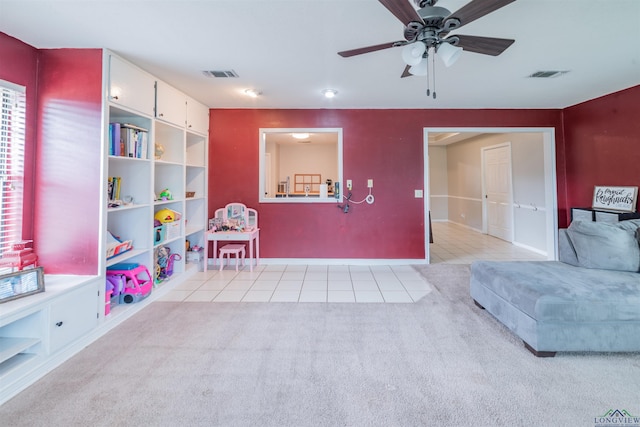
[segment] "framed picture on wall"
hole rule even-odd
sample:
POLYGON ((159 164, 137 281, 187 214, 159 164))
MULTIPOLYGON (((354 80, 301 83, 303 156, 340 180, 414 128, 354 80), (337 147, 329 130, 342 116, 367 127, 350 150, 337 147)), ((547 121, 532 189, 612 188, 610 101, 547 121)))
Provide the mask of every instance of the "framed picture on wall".
POLYGON ((595 186, 594 191, 592 209, 608 210, 618 212, 635 212, 637 203, 638 187, 624 186, 626 187, 599 186, 595 186))

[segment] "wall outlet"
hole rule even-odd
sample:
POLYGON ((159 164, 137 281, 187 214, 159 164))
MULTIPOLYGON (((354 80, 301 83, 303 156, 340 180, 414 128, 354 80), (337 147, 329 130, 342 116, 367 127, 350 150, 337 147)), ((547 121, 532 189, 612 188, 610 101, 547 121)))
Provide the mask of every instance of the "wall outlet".
POLYGON ((347 188, 348 190, 352 190, 352 180, 348 179, 346 182, 347 188))
POLYGON ((423 198, 423 190, 417 189, 415 190, 414 191, 414 197, 417 198, 423 198))
POLYGON ((369 188, 373 188, 373 179, 368 179, 367 183, 367 187, 369 188))

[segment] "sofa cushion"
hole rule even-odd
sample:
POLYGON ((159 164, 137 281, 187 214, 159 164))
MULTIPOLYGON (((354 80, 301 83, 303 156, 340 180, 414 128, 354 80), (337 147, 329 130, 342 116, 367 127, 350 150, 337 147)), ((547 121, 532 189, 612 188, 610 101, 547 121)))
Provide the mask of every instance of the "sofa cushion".
POLYGON ((475 261, 471 265, 472 282, 480 284, 490 292, 539 322, 557 322, 640 321, 640 273, 588 269, 554 261, 475 261))
POLYGON ((635 228, 633 232, 626 224, 622 227, 619 223, 613 224, 600 222, 580 221, 573 221, 567 230, 569 236, 576 253, 580 266, 587 268, 636 272, 640 271, 640 247, 635 236, 635 228))

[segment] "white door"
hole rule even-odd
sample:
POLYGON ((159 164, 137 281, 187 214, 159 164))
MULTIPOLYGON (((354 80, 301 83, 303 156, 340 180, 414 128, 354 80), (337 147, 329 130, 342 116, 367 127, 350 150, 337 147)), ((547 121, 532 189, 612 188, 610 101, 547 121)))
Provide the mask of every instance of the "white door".
POLYGON ((483 167, 484 173, 485 199, 487 231, 489 235, 511 242, 513 234, 512 229, 512 214, 511 155, 511 149, 510 144, 483 149, 483 167))

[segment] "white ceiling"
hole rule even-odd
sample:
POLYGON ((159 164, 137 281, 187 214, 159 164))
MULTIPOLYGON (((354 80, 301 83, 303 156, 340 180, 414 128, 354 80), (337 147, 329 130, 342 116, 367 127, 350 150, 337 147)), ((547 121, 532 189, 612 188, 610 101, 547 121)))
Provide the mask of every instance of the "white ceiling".
MULTIPOLYGON (((153 0, 0 0, 0 30, 37 48, 109 48, 212 108, 562 108, 640 84, 640 0, 518 0, 451 33, 516 39, 515 43, 498 57, 465 52, 452 67, 446 68, 436 59, 436 100, 426 96, 426 79, 422 77, 399 78, 404 68, 399 47, 349 58, 341 58, 336 52, 403 39, 403 25, 376 0, 175 0, 169 1, 153 0), (240 78, 213 79, 203 76, 202 70, 235 70, 240 78), (533 79, 526 76, 541 70, 570 70, 564 76, 547 79, 533 79), (321 97, 321 89, 334 88, 340 93, 332 100, 321 97), (243 95, 246 88, 257 88, 263 94, 254 100, 243 95)), ((466 4, 468 0, 441 0, 437 5, 454 11, 466 4)))

